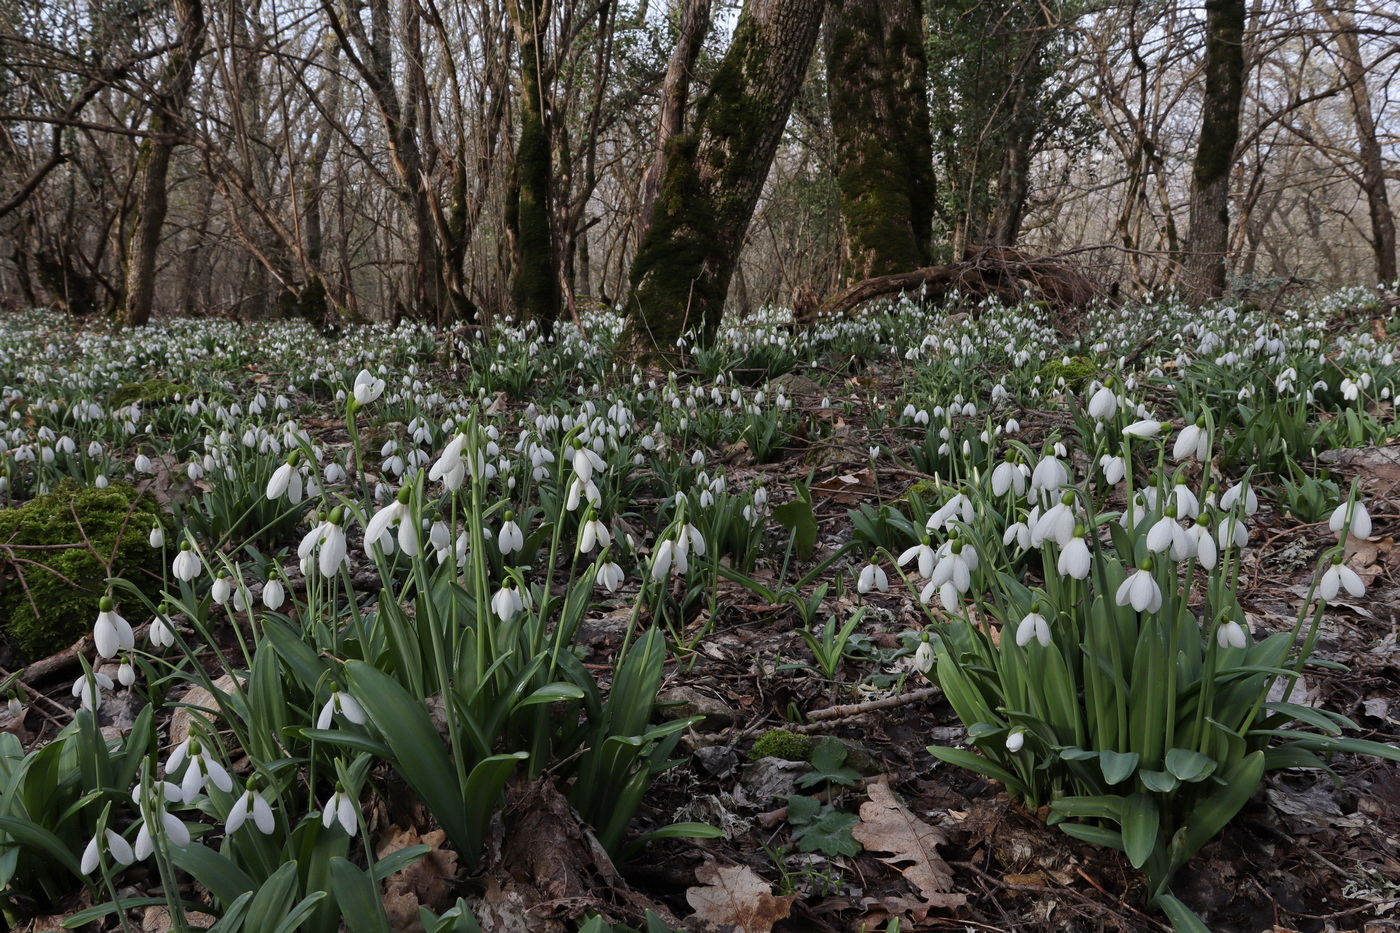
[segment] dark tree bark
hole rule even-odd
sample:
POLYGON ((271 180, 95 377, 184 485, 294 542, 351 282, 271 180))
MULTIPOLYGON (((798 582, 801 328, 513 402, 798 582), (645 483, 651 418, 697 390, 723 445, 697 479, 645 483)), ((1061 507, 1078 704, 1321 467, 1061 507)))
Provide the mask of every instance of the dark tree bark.
POLYGON ((551 182, 553 169, 548 110, 545 104, 542 76, 543 46, 550 13, 550 0, 509 0, 508 11, 513 22, 520 59, 520 138, 517 151, 507 220, 513 234, 515 272, 512 292, 517 311, 537 321, 544 333, 551 333, 561 307, 558 255, 551 216, 551 182))
POLYGON ((825 0, 747 0, 730 45, 708 89, 698 102, 690 131, 672 137, 667 144, 665 173, 651 228, 639 246, 632 268, 628 336, 636 346, 665 353, 674 353, 677 337, 696 327, 704 344, 712 341, 723 314, 725 299, 747 230, 817 38, 825 0))
POLYGON ((126 225, 127 239, 123 258, 124 286, 119 318, 125 326, 141 326, 149 320, 153 302, 157 254, 168 205, 167 178, 171 156, 177 141, 173 131, 188 98, 196 63, 203 51, 206 25, 202 0, 175 0, 174 8, 179 30, 179 44, 170 54, 148 120, 149 133, 139 148, 132 205, 126 225))
POLYGON ((1190 200, 1190 221, 1182 283, 1187 296, 1193 300, 1204 300, 1222 295, 1226 284, 1226 259, 1229 241, 1229 183, 1239 131, 1239 120, 1246 67, 1243 46, 1246 12, 1245 0, 1206 0, 1205 86, 1201 129, 1193 170, 1190 200))
POLYGON ((931 130, 927 103, 927 60, 923 41, 922 0, 841 0, 827 4, 826 43, 827 71, 841 208, 848 244, 847 278, 858 279, 924 267, 930 260, 934 191, 931 130))
POLYGON ((1018 239, 1030 193, 1031 164, 1045 117, 1041 107, 1041 96, 1047 77, 1045 48, 1051 34, 1048 6, 1040 4, 1035 7, 1030 26, 1031 32, 1011 97, 1011 114, 1004 136, 997 185, 997 198, 988 227, 987 245, 1013 247, 1018 239))

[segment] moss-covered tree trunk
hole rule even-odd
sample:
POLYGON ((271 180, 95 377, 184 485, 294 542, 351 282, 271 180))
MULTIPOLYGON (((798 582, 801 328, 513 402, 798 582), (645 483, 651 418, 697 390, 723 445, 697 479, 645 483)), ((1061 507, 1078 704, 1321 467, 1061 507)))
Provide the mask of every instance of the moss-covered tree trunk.
POLYGON ((628 335, 633 345, 644 350, 674 353, 677 337, 696 328, 703 343, 712 341, 720 322, 729 285, 752 215, 817 39, 825 0, 747 0, 738 20, 732 41, 706 92, 696 104, 695 118, 686 132, 674 136, 666 143, 666 164, 661 190, 654 206, 652 226, 642 240, 632 266, 628 335))
POLYGON ((840 0, 827 4, 826 41, 827 72, 842 211, 849 251, 846 273, 851 281, 921 268, 929 264, 934 196, 932 141, 927 100, 927 69, 921 0, 840 0))
POLYGON ((544 105, 540 55, 549 18, 549 0, 513 0, 507 5, 514 27, 520 59, 520 139, 516 155, 508 217, 513 236, 515 274, 512 292, 517 311, 535 320, 546 333, 551 332, 560 312, 561 298, 556 245, 551 220, 552 155, 547 111, 544 105))
POLYGON ((175 0, 174 9, 179 31, 179 44, 170 54, 155 98, 151 103, 148 132, 139 149, 131 206, 124 227, 126 234, 123 255, 123 294, 118 316, 122 324, 133 327, 145 324, 150 318, 153 303, 157 254, 168 205, 167 179, 171 156, 176 144, 174 133, 191 88, 196 62, 202 53, 205 36, 205 20, 202 0, 175 0))
POLYGON ((1222 295, 1226 284, 1226 261, 1229 239, 1229 183, 1239 131, 1239 120, 1245 75, 1244 38, 1246 8, 1244 0, 1206 0, 1205 88, 1200 136, 1194 164, 1190 197, 1190 220, 1182 282, 1187 297, 1199 301, 1222 295))

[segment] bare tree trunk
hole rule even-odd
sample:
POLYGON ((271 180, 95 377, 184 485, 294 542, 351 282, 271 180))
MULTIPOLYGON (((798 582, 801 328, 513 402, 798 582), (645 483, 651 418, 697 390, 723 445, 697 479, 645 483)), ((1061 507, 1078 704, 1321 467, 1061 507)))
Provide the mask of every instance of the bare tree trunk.
POLYGON ((1357 134, 1360 185, 1367 199, 1372 231, 1371 244, 1375 255, 1376 275, 1379 283, 1388 284, 1397 281, 1396 227, 1387 192, 1382 149, 1379 142, 1367 77, 1368 72, 1357 38, 1357 28, 1352 0, 1333 0, 1337 9, 1330 9, 1324 0, 1313 0, 1313 6, 1334 32, 1342 64, 1343 75, 1348 85, 1357 134))
POLYGON ((930 262, 934 190, 931 132, 927 102, 927 60, 923 40, 922 0, 842 0, 828 4, 826 12, 827 70, 841 207, 849 253, 846 273, 853 280, 924 267, 930 262))
POLYGON ((1244 40, 1246 9, 1244 0, 1206 0, 1205 88, 1201 129, 1193 171, 1190 204, 1190 223, 1182 283, 1188 299, 1202 300, 1223 295, 1226 282, 1226 259, 1229 242, 1229 187, 1235 147, 1239 137, 1239 121, 1245 73, 1244 40))
POLYGON ((692 72, 711 23, 711 0, 684 0, 677 41, 663 82, 656 140, 652 156, 643 174, 640 203, 635 232, 639 242, 651 227, 656 199, 660 192, 666 165, 667 144, 672 137, 683 132, 692 72))
POLYGON ((665 353, 673 352, 679 336, 698 327, 702 343, 712 341, 720 323, 730 281, 756 205, 816 41, 825 0, 747 0, 730 45, 704 96, 699 100, 692 128, 668 140, 666 170, 651 229, 640 243, 631 274, 633 289, 629 304, 629 337, 636 345, 665 353))
POLYGON ((205 34, 205 22, 202 0, 175 0, 174 8, 179 28, 179 45, 170 53, 157 98, 153 101, 148 126, 150 134, 142 142, 138 157, 134 200, 127 228, 129 234, 124 257, 124 294, 119 316, 121 323, 127 326, 141 326, 149 320, 153 302, 157 254, 168 205, 167 178, 171 155, 176 143, 173 132, 190 91, 196 62, 202 53, 205 34))

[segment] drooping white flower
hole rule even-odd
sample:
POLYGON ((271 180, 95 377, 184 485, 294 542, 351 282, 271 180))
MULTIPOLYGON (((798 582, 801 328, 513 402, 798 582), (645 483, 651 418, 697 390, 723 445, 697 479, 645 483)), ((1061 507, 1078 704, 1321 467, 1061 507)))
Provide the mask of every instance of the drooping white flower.
POLYGON ((362 369, 356 376, 353 387, 353 396, 356 402, 362 405, 366 405, 378 399, 385 390, 386 384, 384 380, 376 377, 366 369, 362 369))
POLYGON ((913 666, 921 673, 927 675, 934 665, 934 656, 928 635, 924 634, 919 645, 916 649, 912 660, 913 666))
POLYGON ((1342 589, 1353 597, 1362 597, 1366 590, 1363 582, 1353 569, 1343 562, 1340 556, 1333 558, 1332 562, 1319 581, 1318 592, 1322 599, 1328 601, 1334 600, 1342 589))
POLYGON ((1227 548, 1232 545, 1236 547, 1244 547, 1248 542, 1248 530, 1242 519, 1234 516, 1226 516, 1219 524, 1217 531, 1217 540, 1221 548, 1227 548))
POLYGON ((1047 621, 1039 610, 1039 602, 1033 604, 1031 610, 1020 622, 1017 628, 1016 639, 1016 644, 1021 647, 1025 647, 1033 639, 1039 642, 1042 647, 1049 647, 1051 640, 1051 632, 1047 621))
POLYGON ((153 526, 148 538, 148 542, 152 548, 160 548, 164 546, 166 542, 163 526, 157 524, 153 526))
POLYGON ((1177 460, 1194 459, 1203 462, 1209 458, 1209 437, 1203 418, 1196 422, 1188 425, 1180 432, 1173 446, 1173 458, 1177 460))
POLYGON ((251 781, 245 791, 231 807, 225 823, 225 833, 230 836, 239 830, 251 815, 255 827, 261 834, 270 835, 275 831, 275 818, 270 806, 258 790, 253 787, 251 781))
POLYGON ((108 659, 115 657, 119 650, 132 650, 135 646, 133 631, 128 622, 115 611, 111 597, 103 597, 99 604, 99 612, 94 626, 93 637, 99 655, 108 659))
POLYGON ((672 569, 675 545, 672 539, 667 538, 659 543, 653 555, 651 571, 651 577, 653 581, 659 581, 666 577, 672 569))
POLYGON ((1057 562, 1057 569, 1059 573, 1077 580, 1082 580, 1087 577, 1091 567, 1091 553, 1084 536, 1082 527, 1077 527, 1071 540, 1062 549, 1057 562))
POLYGON ((211 588, 211 596, 214 602, 219 605, 226 605, 232 592, 232 583, 223 571, 219 571, 215 581, 211 588))
POLYGON ((1061 487, 1068 483, 1068 472, 1059 459, 1053 455, 1044 456, 1034 469, 1030 482, 1030 488, 1033 493, 1043 490, 1050 493, 1057 493, 1061 487))
POLYGON ((266 499, 275 501, 285 494, 292 505, 299 504, 302 498, 303 482, 298 465, 300 460, 300 451, 294 450, 283 464, 273 473, 266 488, 266 499))
POLYGON ((1259 510, 1259 500, 1252 487, 1237 482, 1229 488, 1220 498, 1219 507, 1224 510, 1232 509, 1237 501, 1243 496, 1243 515, 1252 516, 1259 510))
POLYGON ((1024 745, 1025 737, 1024 729, 1017 728, 1012 730, 1008 735, 1005 744, 1006 749, 1013 754, 1020 751, 1024 745))
POLYGON ((581 553, 589 553, 600 544, 605 548, 610 546, 612 538, 607 526, 595 518, 585 522, 580 534, 580 542, 579 547, 581 553))
POLYGON ((1116 485, 1123 480, 1126 473, 1126 465, 1123 457, 1105 454, 1100 457, 1099 462, 1105 481, 1111 485, 1116 485))
POLYGON ((490 606, 492 610, 502 622, 509 622, 514 615, 523 608, 523 601, 516 587, 508 581, 493 595, 490 606))
POLYGON ((355 804, 338 783, 335 791, 324 807, 322 818, 323 827, 328 829, 337 822, 348 835, 355 836, 357 829, 357 818, 355 804))
POLYGON ((596 577, 596 582, 604 587, 611 593, 615 593, 625 578, 625 574, 620 565, 614 562, 607 562, 600 565, 596 577))
POLYGON ((232 780, 224 766, 207 752, 199 742, 192 742, 189 747, 187 768, 180 784, 182 800, 191 801, 202 791, 206 783, 211 783, 224 792, 230 792, 232 788, 232 780))
POLYGON ((172 573, 178 579, 185 582, 190 582, 200 575, 201 567, 201 562, 190 546, 189 542, 182 542, 181 549, 174 559, 172 566, 172 573))
POLYGON ((368 721, 366 713, 354 696, 341 690, 336 682, 331 682, 331 695, 320 711, 316 725, 317 729, 328 729, 332 723, 334 716, 337 712, 349 722, 356 724, 364 724, 368 721))
POLYGON ((125 839, 111 829, 105 829, 100 843, 98 834, 92 837, 85 848, 80 864, 82 874, 91 874, 99 867, 101 854, 104 850, 115 861, 123 866, 130 866, 136 859, 131 847, 125 839))
POLYGON ((524 545, 524 535, 515 521, 511 512, 506 512, 504 522, 498 533, 497 540, 498 546, 503 556, 522 550, 524 545))
POLYGON ((876 560, 872 559, 863 567, 859 576, 857 589, 862 596, 874 590, 881 592, 888 592, 889 584, 887 575, 876 560))
POLYGON ((100 672, 92 672, 91 676, 85 675, 79 677, 74 683, 72 689, 72 695, 79 698, 81 707, 91 712, 95 713, 100 709, 103 689, 109 690, 114 688, 114 683, 110 677, 100 672))
POLYGON ((1237 621, 1231 620, 1220 626, 1217 632, 1217 639, 1220 649, 1232 648, 1244 649, 1247 644, 1247 636, 1242 626, 1237 621))
POLYGON ((916 560, 919 573, 926 578, 930 578, 933 574, 936 563, 936 553, 932 547, 929 539, 926 536, 922 542, 911 547, 902 552, 897 561, 898 566, 903 566, 912 560, 916 560))
POLYGON ((1074 498, 1072 493, 1066 493, 1059 502, 1040 516, 1031 529, 1031 546, 1039 548, 1047 541, 1063 546, 1069 543, 1076 526, 1076 518, 1072 505, 1074 498))
POLYGON ((1118 397, 1114 389, 1107 385, 1102 385, 1090 399, 1087 408, 1088 414, 1096 420, 1102 421, 1112 418, 1116 413, 1118 406, 1118 397))
POLYGON ((1185 519, 1194 519, 1198 517, 1200 508, 1198 499, 1191 489, 1181 482, 1177 482, 1173 487, 1173 491, 1178 517, 1185 519))
POLYGON ((264 585, 261 598, 265 607, 274 612, 278 610, 285 601, 285 589, 280 580, 274 577, 264 585))
POLYGON ((1194 539, 1195 543, 1197 560, 1201 567, 1208 571, 1214 568, 1218 555, 1215 539, 1211 531, 1210 525, 1204 521, 1198 521, 1188 532, 1194 539))
POLYGON ((997 496, 1005 495, 1009 491, 1014 490, 1016 496, 1025 495, 1028 481, 1028 469, 1023 463, 1013 463, 1008 460, 1003 460, 993 471, 991 478, 992 493, 997 496))
POLYGON ((1329 526, 1332 532, 1342 534, 1344 526, 1350 534, 1361 539, 1368 539, 1372 533, 1372 520, 1364 503, 1358 501, 1354 504, 1349 524, 1347 518, 1347 513, 1350 503, 1345 501, 1335 509, 1329 520, 1329 526))
POLYGON ((124 657, 119 666, 117 680, 123 687, 131 687, 136 681, 136 673, 134 667, 131 665, 129 657, 124 657))
POLYGON ((1150 439, 1155 437, 1161 432, 1163 427, 1162 422, 1150 418, 1137 421, 1122 430, 1125 436, 1141 439, 1150 439))
POLYGON ((1161 607, 1162 601, 1161 591, 1150 570, 1139 568, 1125 578, 1115 594, 1116 604, 1120 606, 1131 605, 1134 610, 1140 612, 1155 612, 1161 607))

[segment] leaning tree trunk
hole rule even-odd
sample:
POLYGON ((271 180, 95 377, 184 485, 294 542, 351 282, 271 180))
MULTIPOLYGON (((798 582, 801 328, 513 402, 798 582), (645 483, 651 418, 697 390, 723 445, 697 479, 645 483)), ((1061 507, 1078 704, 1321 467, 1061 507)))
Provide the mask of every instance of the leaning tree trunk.
POLYGON ((126 228, 128 235, 123 258, 124 286, 119 318, 124 326, 143 326, 149 319, 152 311, 157 253, 168 206, 167 179, 171 155, 175 146, 174 131, 190 91, 196 62, 202 53, 205 35, 205 21, 202 0, 175 0, 174 7, 179 29, 179 44, 170 54, 148 122, 148 134, 138 152, 136 180, 133 189, 134 200, 126 228))
POLYGON ((1239 131, 1239 120, 1245 75, 1244 40, 1246 9, 1244 0, 1206 0, 1205 88, 1200 136, 1194 164, 1190 200, 1190 222, 1182 284, 1188 298, 1198 301, 1221 296, 1225 290, 1229 227, 1229 183, 1239 131))
POLYGON ((1357 27, 1351 0, 1337 1, 1335 11, 1322 0, 1314 0, 1314 7, 1324 18, 1335 34, 1344 76, 1348 85, 1357 135, 1361 187, 1367 199, 1372 231, 1371 243, 1373 247, 1378 283, 1386 285, 1397 281, 1397 239, 1394 217, 1388 198, 1382 148, 1378 136, 1367 79, 1367 69, 1357 37, 1357 27))
POLYGON ((932 140, 927 102, 927 60, 923 40, 922 0, 837 0, 828 4, 826 32, 827 70, 842 215, 849 247, 847 274, 852 281, 920 268, 929 264, 934 200, 932 140))
POLYGON ((690 131, 671 137, 666 146, 666 166, 650 229, 638 248, 631 275, 629 339, 641 348, 672 353, 681 334, 699 328, 702 343, 712 342, 721 320, 726 295, 748 227, 818 35, 825 0, 747 0, 739 19, 730 46, 704 95, 699 99, 690 131))

